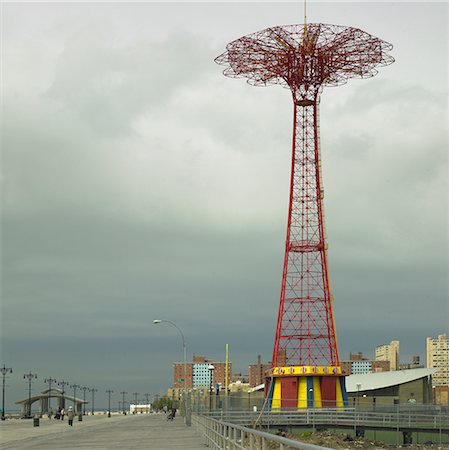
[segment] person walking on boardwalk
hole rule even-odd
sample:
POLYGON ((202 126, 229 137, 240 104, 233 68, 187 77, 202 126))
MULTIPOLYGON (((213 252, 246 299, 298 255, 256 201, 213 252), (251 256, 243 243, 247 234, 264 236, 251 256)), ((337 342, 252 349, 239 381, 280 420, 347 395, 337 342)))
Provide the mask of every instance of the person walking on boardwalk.
POLYGON ((75 413, 72 407, 70 406, 68 411, 67 414, 68 422, 69 426, 73 426, 73 420, 75 416, 75 413))
POLYGON ((61 420, 64 420, 64 417, 66 413, 65 412, 64 406, 63 408, 62 406, 60 413, 61 420))

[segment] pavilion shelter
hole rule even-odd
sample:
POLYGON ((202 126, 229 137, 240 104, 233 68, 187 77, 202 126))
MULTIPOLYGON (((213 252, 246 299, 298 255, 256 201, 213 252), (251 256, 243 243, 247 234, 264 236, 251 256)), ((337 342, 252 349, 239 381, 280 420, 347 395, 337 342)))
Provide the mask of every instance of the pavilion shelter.
POLYGON ((39 402, 39 414, 48 413, 50 410, 55 411, 59 408, 63 408, 67 409, 68 406, 72 406, 76 414, 83 412, 83 404, 87 404, 88 402, 72 396, 58 388, 52 388, 43 391, 39 394, 20 400, 14 403, 22 406, 22 410, 25 417, 32 409, 32 405, 37 402, 39 402))

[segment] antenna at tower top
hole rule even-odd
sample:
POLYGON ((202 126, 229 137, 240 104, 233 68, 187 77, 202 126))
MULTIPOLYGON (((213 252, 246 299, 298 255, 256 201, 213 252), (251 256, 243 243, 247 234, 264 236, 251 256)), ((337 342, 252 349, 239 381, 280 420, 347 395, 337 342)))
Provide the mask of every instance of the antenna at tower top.
POLYGON ((307 32, 307 9, 306 0, 304 0, 304 40, 307 32))

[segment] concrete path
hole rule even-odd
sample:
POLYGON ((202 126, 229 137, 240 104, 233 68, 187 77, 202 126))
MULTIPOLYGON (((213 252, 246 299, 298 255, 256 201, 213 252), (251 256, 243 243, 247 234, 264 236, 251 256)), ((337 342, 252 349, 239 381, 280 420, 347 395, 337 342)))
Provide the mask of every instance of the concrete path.
POLYGON ((68 426, 67 420, 61 421, 56 420, 40 419, 40 427, 33 427, 33 420, 13 419, 0 422, 0 450, 58 450, 62 449, 103 450, 117 449, 126 450, 141 450, 145 449, 164 450, 206 450, 194 427, 185 427, 182 417, 178 417, 173 421, 167 421, 164 414, 113 416, 109 418, 105 415, 84 416, 82 422, 78 422, 76 417, 73 423, 73 427, 68 426))

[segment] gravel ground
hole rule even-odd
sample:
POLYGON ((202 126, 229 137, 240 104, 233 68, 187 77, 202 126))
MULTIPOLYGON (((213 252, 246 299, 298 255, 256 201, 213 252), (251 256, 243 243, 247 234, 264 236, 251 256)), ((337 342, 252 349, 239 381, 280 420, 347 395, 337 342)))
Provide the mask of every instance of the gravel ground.
POLYGON ((445 450, 449 449, 449 444, 416 444, 405 446, 390 445, 377 441, 352 437, 352 436, 325 431, 312 434, 308 433, 294 434, 287 434, 285 437, 292 439, 338 450, 368 449, 375 450, 399 448, 406 448, 412 450, 445 450))

